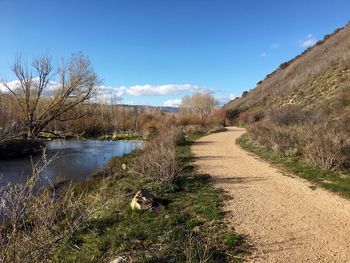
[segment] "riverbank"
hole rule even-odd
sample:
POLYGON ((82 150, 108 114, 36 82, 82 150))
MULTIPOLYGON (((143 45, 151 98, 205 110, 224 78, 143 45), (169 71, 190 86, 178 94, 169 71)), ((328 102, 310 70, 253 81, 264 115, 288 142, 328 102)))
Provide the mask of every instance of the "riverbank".
MULTIPOLYGON (((84 179, 96 170, 105 166, 110 158, 117 156, 121 156, 129 153, 143 145, 142 141, 129 140, 109 141, 87 140, 52 140, 46 142, 45 151, 45 160, 56 159, 41 173, 42 179, 39 186, 50 186, 59 187, 64 183, 76 182, 84 179)), ((34 155, 0 160, 0 172, 1 178, 0 183, 0 187, 10 183, 24 183, 32 173, 32 165, 38 163, 43 163, 43 155, 39 153, 34 155)))
POLYGON ((62 133, 56 132, 43 132, 35 139, 25 139, 15 138, 17 139, 4 140, 0 142, 0 160, 7 159, 22 157, 39 154, 41 154, 47 143, 51 141, 58 140, 89 140, 106 141, 137 140, 144 140, 149 139, 142 134, 136 133, 108 133, 94 136, 83 134, 62 133))
POLYGON ((110 132, 94 134, 85 133, 85 132, 81 133, 63 132, 55 131, 57 132, 42 132, 39 137, 41 139, 45 140, 62 139, 67 140, 74 139, 87 140, 85 139, 106 140, 142 140, 146 138, 144 137, 147 137, 140 133, 130 132, 110 132))
POLYGON ((188 135, 176 148, 177 158, 181 172, 176 181, 167 187, 160 188, 157 182, 139 177, 131 176, 129 172, 135 162, 143 152, 138 151, 120 158, 112 158, 105 169, 95 174, 80 184, 80 188, 85 192, 84 197, 92 210, 96 211, 87 221, 84 227, 62 242, 52 257, 50 262, 107 262, 118 257, 123 257, 132 262, 200 262, 204 262, 205 258, 209 262, 236 262, 235 255, 241 240, 233 231, 227 228, 223 222, 223 216, 222 203, 226 197, 222 190, 214 188, 209 177, 204 174, 199 174, 193 165, 193 156, 189 147, 204 133, 188 135), (141 189, 152 192, 159 201, 158 207, 153 211, 131 211, 129 204, 134 194, 141 189))
POLYGON ((13 140, 4 141, 0 142, 0 160, 3 159, 8 159, 15 158, 23 156, 27 156, 35 154, 40 153, 45 146, 45 142, 43 141, 33 140, 19 139, 15 140, 11 139, 13 140))

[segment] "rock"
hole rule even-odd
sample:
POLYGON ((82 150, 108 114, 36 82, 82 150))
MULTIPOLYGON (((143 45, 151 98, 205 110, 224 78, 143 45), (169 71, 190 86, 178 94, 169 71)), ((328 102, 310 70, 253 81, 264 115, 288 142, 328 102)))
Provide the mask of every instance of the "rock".
POLYGON ((117 258, 109 262, 112 263, 127 263, 127 261, 125 257, 117 257, 117 258))
POLYGON ((154 200, 154 197, 149 193, 141 190, 136 193, 131 202, 130 205, 133 210, 148 210, 152 209, 154 200))
POLYGON ((118 134, 115 130, 112 135, 112 140, 114 140, 118 139, 118 134))

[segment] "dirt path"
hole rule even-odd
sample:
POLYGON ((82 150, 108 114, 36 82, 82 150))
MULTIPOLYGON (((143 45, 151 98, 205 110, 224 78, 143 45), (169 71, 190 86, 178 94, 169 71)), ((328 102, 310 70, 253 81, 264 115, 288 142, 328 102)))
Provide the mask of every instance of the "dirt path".
POLYGON ((232 198, 225 205, 225 209, 228 213, 227 219, 237 232, 246 236, 249 242, 253 246, 251 255, 246 257, 248 262, 350 262, 350 201, 337 196, 322 189, 312 190, 308 182, 299 178, 286 176, 266 162, 259 160, 240 148, 235 143, 235 139, 245 132, 241 128, 230 128, 227 132, 213 134, 202 138, 194 144, 192 150, 197 158, 196 162, 201 172, 210 174, 218 186, 226 189, 232 198))

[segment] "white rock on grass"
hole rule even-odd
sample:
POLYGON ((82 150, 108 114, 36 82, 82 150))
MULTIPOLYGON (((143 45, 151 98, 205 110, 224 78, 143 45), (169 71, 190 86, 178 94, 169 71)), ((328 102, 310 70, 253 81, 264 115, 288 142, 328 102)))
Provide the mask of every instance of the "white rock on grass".
POLYGON ((117 258, 109 262, 112 263, 127 263, 127 261, 125 257, 117 257, 117 258))
POLYGON ((152 209, 154 200, 153 196, 151 194, 144 191, 138 191, 133 198, 130 204, 131 208, 134 210, 148 210, 152 209))

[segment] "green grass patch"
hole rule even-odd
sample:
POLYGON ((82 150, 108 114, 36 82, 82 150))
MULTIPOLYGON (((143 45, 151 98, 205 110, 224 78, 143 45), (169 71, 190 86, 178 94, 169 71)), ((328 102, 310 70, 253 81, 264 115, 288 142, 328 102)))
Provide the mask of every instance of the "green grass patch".
POLYGON ((230 248, 234 248, 241 244, 243 241, 242 237, 234 233, 226 233, 224 237, 224 242, 225 246, 229 247, 230 248))
POLYGON ((281 156, 276 153, 265 148, 259 145, 253 141, 247 133, 237 139, 236 143, 240 145, 244 149, 257 155, 277 165, 298 176, 306 179, 314 183, 314 187, 318 186, 339 194, 346 197, 350 198, 350 174, 347 172, 334 172, 326 170, 323 170, 319 168, 305 163, 295 158, 281 156))
POLYGON ((59 247, 57 252, 50 258, 50 262, 108 262, 118 256, 122 256, 133 262, 203 262, 203 258, 209 258, 207 262, 239 262, 234 257, 240 238, 230 233, 223 221, 222 203, 226 197, 223 191, 214 187, 211 182, 209 176, 197 173, 193 164, 193 157, 190 150, 191 144, 204 133, 198 133, 187 136, 185 142, 177 148, 177 153, 182 172, 174 187, 161 191, 151 183, 143 179, 127 175, 122 168, 123 163, 129 168, 138 152, 119 158, 113 158, 109 163, 105 171, 95 175, 81 187, 86 191, 86 195, 90 208, 96 211, 84 226, 70 238, 65 240, 59 247), (153 211, 132 211, 129 204, 134 194, 141 188, 151 191, 160 201, 160 206, 153 211))

